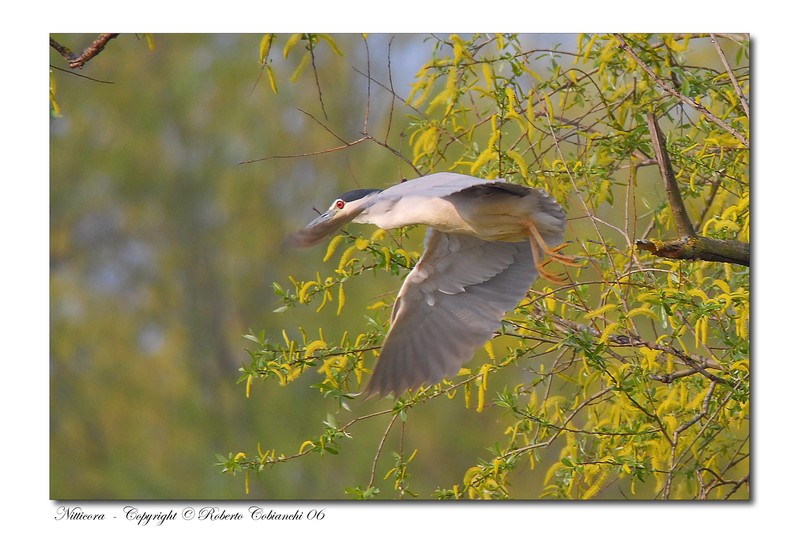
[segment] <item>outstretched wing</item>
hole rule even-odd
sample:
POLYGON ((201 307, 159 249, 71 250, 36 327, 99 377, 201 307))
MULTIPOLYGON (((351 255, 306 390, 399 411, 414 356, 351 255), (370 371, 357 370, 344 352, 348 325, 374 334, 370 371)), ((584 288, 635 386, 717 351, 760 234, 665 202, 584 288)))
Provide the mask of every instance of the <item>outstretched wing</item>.
POLYGON ((454 374, 473 356, 475 350, 489 340, 499 328, 503 316, 520 302, 537 276, 529 241, 511 242, 487 241, 464 235, 442 232, 428 228, 424 254, 406 278, 400 290, 392 313, 391 324, 375 369, 365 392, 368 396, 393 394, 398 396, 408 389, 435 383, 454 374))

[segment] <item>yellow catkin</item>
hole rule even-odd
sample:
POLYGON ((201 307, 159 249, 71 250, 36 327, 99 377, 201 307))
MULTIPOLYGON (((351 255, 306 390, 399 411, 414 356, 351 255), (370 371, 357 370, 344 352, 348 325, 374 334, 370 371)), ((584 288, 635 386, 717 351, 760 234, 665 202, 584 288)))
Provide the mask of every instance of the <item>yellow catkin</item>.
POLYGON ((326 253, 323 259, 323 263, 324 262, 328 261, 333 254, 340 243, 345 239, 344 235, 340 234, 333 237, 328 245, 326 253))
POLYGON ((337 316, 339 316, 340 315, 345 303, 344 285, 342 282, 339 286, 338 297, 338 301, 337 316))
POLYGON ((326 349, 327 345, 325 341, 321 340, 316 340, 309 343, 306 347, 305 352, 305 356, 307 357, 317 350, 322 349, 326 349))
POLYGON ((389 248, 388 248, 384 246, 380 248, 382 249, 381 250, 384 255, 385 261, 385 269, 387 272, 390 270, 391 258, 391 254, 389 248))
POLYGON ((505 154, 509 157, 516 163, 518 167, 520 172, 524 178, 528 178, 528 169, 527 164, 523 157, 517 152, 512 150, 508 150, 505 154))
POLYGON ((298 294, 298 298, 301 303, 306 303, 310 301, 310 299, 307 294, 310 289, 318 284, 314 281, 308 281, 303 284, 298 294))
POLYGON ((489 357, 492 361, 495 360, 495 355, 493 349, 493 347, 491 341, 489 341, 485 343, 484 347, 489 357))
POLYGON ((615 309, 618 309, 619 306, 616 304, 606 304, 597 309, 586 314, 583 318, 588 319, 593 318, 615 309))
POLYGON ((484 62, 482 65, 483 78, 484 77, 486 84, 486 90, 489 91, 493 90, 494 81, 494 77, 493 72, 491 66, 488 62, 484 62))
POLYGON ((483 364, 480 370, 481 386, 482 389, 487 390, 488 385, 487 384, 487 379, 491 368, 491 364, 483 364))
POLYGON ((596 481, 581 495, 582 499, 589 499, 596 495, 602 488, 609 475, 608 469, 603 469, 596 481))
POLYGON ((397 254, 402 256, 406 261, 406 268, 410 268, 413 261, 409 253, 405 250, 399 247, 396 251, 397 254))
POLYGON ((357 251, 357 247, 354 245, 346 249, 344 253, 342 254, 339 265, 337 271, 343 271, 350 261, 353 254, 357 251))
POLYGON ((483 411, 485 400, 485 390, 482 386, 478 388, 478 402, 476 410, 478 413, 483 411))

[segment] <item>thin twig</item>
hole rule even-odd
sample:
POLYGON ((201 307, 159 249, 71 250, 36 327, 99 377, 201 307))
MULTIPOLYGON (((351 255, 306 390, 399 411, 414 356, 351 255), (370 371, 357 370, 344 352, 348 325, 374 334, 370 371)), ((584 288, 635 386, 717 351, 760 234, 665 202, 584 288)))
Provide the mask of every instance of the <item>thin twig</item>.
POLYGON ((696 368, 688 368, 668 374, 662 375, 650 374, 648 378, 668 384, 674 382, 675 380, 693 375, 699 372, 696 368))
POLYGON ((239 162, 238 164, 247 164, 264 161, 275 159, 286 159, 307 157, 327 154, 346 149, 370 139, 366 137, 363 137, 351 142, 346 142, 342 145, 328 149, 297 154, 293 154, 273 155, 239 162))
MULTIPOLYGON (((415 107, 409 102, 404 99, 394 90, 393 85, 391 87, 387 86, 376 79, 372 79, 372 81, 382 88, 389 92, 392 96, 392 98, 397 100, 402 103, 402 105, 415 112, 418 116, 423 117, 427 115, 415 107)), ((357 68, 353 66, 353 70, 358 74, 365 77, 368 77, 368 75, 357 68)))
POLYGON ((369 116, 371 100, 371 73, 370 54, 368 42, 366 36, 362 36, 364 44, 366 48, 367 72, 367 95, 365 112, 363 128, 363 132, 365 135, 368 134, 368 128, 369 116))
POLYGON ((719 190, 722 180, 720 176, 719 178, 712 183, 710 192, 707 198, 705 206, 700 214, 695 226, 696 232, 700 229, 704 223, 705 218, 709 212, 719 190))
POLYGON ((707 378, 714 382, 725 384, 731 387, 736 386, 733 382, 709 372, 705 369, 709 368, 719 370, 722 366, 714 360, 697 355, 693 355, 680 351, 674 347, 640 339, 632 338, 629 345, 636 346, 645 346, 653 350, 660 350, 675 356, 679 358, 682 362, 707 378))
POLYGON ((662 88, 667 92, 702 114, 709 120, 725 130, 736 138, 747 148, 749 148, 749 141, 739 132, 726 123, 701 104, 690 98, 680 93, 658 76, 635 52, 626 41, 621 34, 614 34, 621 47, 639 66, 643 70, 662 88))
POLYGON ((342 143, 347 144, 347 141, 338 135, 334 132, 326 125, 312 114, 300 108, 297 109, 315 122, 323 128, 330 134, 342 143))
POLYGON ((314 47, 313 41, 309 34, 309 40, 308 38, 309 45, 308 47, 311 59, 312 68, 314 73, 315 81, 321 108, 326 120, 328 119, 323 99, 321 88, 319 81, 318 73, 315 62, 314 47))
MULTIPOLYGON (((663 489, 664 500, 669 498, 674 471, 678 462, 676 455, 679 438, 680 433, 697 423, 702 418, 708 414, 710 400, 716 387, 716 383, 712 382, 709 387, 705 397, 703 401, 702 408, 696 415, 674 430, 671 448, 670 464, 666 481, 663 489)), ((680 460, 683 458, 681 454, 680 460)))
MULTIPOLYGON (((722 366, 715 360, 683 352, 671 346, 651 341, 647 341, 635 335, 615 335, 609 335, 608 340, 622 346, 639 347, 643 346, 652 350, 666 352, 676 357, 689 367, 714 382, 721 383, 732 387, 736 385, 726 379, 711 373, 705 369, 722 370, 722 366)), ((595 337, 601 337, 601 332, 596 328, 572 322, 554 315, 549 317, 554 323, 567 330, 578 332, 585 332, 595 337)), ((531 311, 534 316, 539 316, 540 311, 534 307, 531 311)))
POLYGON ((65 69, 51 64, 50 68, 75 76, 82 78, 99 83, 108 84, 114 84, 114 81, 103 80, 84 75, 77 72, 65 69))
MULTIPOLYGON (((393 85, 391 62, 391 47, 394 39, 393 35, 388 44, 387 59, 387 67, 389 88, 391 93, 395 93, 393 85)), ((388 116, 387 124, 384 138, 384 142, 388 143, 388 140, 392 124, 394 108, 394 98, 392 98, 388 116)))
POLYGON ((749 485, 750 474, 746 474, 744 477, 737 482, 734 483, 732 488, 725 498, 725 499, 729 499, 743 484, 749 485))
MULTIPOLYGON (((709 409, 710 399, 710 394, 704 399, 702 409, 706 414, 707 420, 688 444, 683 447, 683 451, 673 464, 678 465, 688 453, 697 453, 705 446, 713 440, 710 438, 705 438, 704 443, 699 450, 694 448, 695 445, 706 431, 713 426, 713 421, 724 408, 735 392, 737 384, 718 404, 713 412, 707 415, 709 409)), ((716 425, 714 428, 716 432, 721 431, 721 428, 716 425)), ((709 392, 713 390, 710 388, 709 392)))
POLYGON ((377 463, 382 451, 385 442, 389 433, 395 422, 399 416, 399 412, 397 412, 391 419, 380 441, 372 464, 370 478, 368 483, 367 488, 373 487, 375 479, 377 463))
POLYGON ((750 115, 748 103, 736 78, 733 73, 731 68, 721 47, 715 34, 710 33, 711 41, 714 45, 717 51, 739 99, 745 114, 749 119, 750 115))
POLYGON ((405 162, 416 172, 417 176, 422 176, 423 174, 414 164, 413 162, 397 150, 392 147, 386 143, 368 134, 363 140, 370 140, 380 146, 381 146, 389 151, 397 157, 401 159, 405 162))
MULTIPOLYGON (((518 448, 511 450, 499 457, 505 459, 525 453, 537 448, 549 447, 566 429, 556 429, 554 434, 548 440, 541 442, 537 442, 518 448)), ((611 387, 606 387, 581 401, 559 426, 566 428, 573 418, 585 407, 598 398, 613 390, 611 387)))

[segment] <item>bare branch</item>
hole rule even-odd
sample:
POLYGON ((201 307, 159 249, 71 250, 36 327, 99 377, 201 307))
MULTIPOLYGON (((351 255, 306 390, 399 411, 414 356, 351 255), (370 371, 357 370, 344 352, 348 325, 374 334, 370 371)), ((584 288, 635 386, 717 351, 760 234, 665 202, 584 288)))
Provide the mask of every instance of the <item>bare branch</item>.
POLYGON ((77 57, 70 49, 62 45, 55 40, 51 36, 50 41, 50 46, 56 50, 66 61, 72 63, 77 57))
POLYGON ((363 41, 366 49, 367 73, 367 93, 363 129, 363 133, 368 135, 368 127, 371 99, 371 67, 369 45, 366 36, 362 36, 363 41))
POLYGON ((678 379, 696 374, 699 370, 692 368, 688 368, 668 374, 662 375, 650 374, 648 378, 665 383, 671 383, 678 379))
MULTIPOLYGON (((391 61, 391 47, 394 41, 394 36, 389 41, 387 55, 387 65, 389 89, 392 94, 396 94, 393 84, 391 61)), ((384 140, 387 144, 393 119, 394 105, 394 98, 392 98, 388 117, 384 140)))
POLYGON ((637 240, 636 245, 639 250, 644 250, 660 257, 675 259, 700 260, 734 263, 749 266, 750 262, 749 244, 734 240, 719 240, 698 235, 688 216, 668 154, 662 132, 653 113, 648 113, 647 120, 658 164, 677 229, 680 237, 671 241, 637 240))
POLYGON ((721 369, 721 365, 713 359, 706 358, 699 355, 695 355, 680 351, 672 346, 644 340, 640 338, 631 338, 625 339, 621 336, 612 336, 608 339, 615 339, 620 345, 624 345, 624 339, 632 346, 645 346, 653 350, 659 350, 670 354, 677 357, 685 364, 712 381, 734 387, 735 384, 726 379, 709 372, 705 369, 721 369))
POLYGON ((750 267, 750 247, 748 243, 732 240, 722 240, 699 236, 691 238, 684 237, 670 241, 640 240, 636 241, 637 249, 648 251, 654 255, 671 259, 692 260, 702 260, 714 262, 723 262, 737 264, 750 267))
POLYGON ((362 137, 352 142, 345 142, 345 144, 333 148, 322 150, 298 154, 278 155, 266 156, 266 157, 239 162, 238 164, 246 164, 276 159, 286 159, 307 157, 312 156, 323 155, 349 148, 369 139, 366 137, 362 137))
POLYGON ((712 205, 717 195, 721 185, 722 181, 721 176, 712 183, 710 192, 709 192, 705 206, 699 216, 699 218, 695 226, 697 230, 701 227, 704 222, 705 218, 709 212, 712 205))
POLYGON ((679 442, 679 435, 684 431, 695 424, 704 417, 708 416, 709 405, 717 383, 713 382, 710 385, 702 404, 702 409, 693 417, 674 430, 672 441, 670 463, 668 474, 663 491, 664 499, 668 499, 670 492, 675 469, 678 463, 682 458, 684 454, 678 459, 676 456, 677 452, 677 446, 679 442))
POLYGON ((422 176, 423 174, 413 163, 413 162, 397 150, 392 147, 385 142, 378 139, 370 135, 368 135, 364 138, 370 140, 386 149, 405 162, 416 172, 417 176, 422 176))
POLYGON ((348 142, 331 130, 328 126, 323 123, 312 114, 300 108, 297 109, 315 122, 323 128, 330 134, 336 138, 336 139, 345 144, 348 144, 348 142))
POLYGON ((311 59, 312 69, 313 69, 318 96, 321 108, 326 120, 328 119, 323 99, 321 87, 319 81, 318 73, 315 61, 314 49, 315 47, 313 41, 309 35, 308 43, 309 43, 308 47, 311 59))
POLYGON ((68 61, 71 68, 81 68, 90 60, 101 52, 109 41, 117 37, 119 33, 105 33, 99 35, 78 57, 69 49, 60 44, 50 37, 50 45, 55 49, 68 61))
POLYGON ((376 471, 378 460, 382 452, 383 447, 390 431, 399 416, 399 412, 397 412, 391 419, 380 441, 372 464, 369 482, 367 486, 369 488, 374 486, 376 471))
POLYGON ((679 233, 682 237, 696 237, 695 231, 688 216, 674 173, 667 151, 666 144, 661 130, 658 125, 656 116, 651 112, 647 114, 647 121, 656 157, 676 226, 679 233))
POLYGON ((82 78, 99 83, 108 84, 114 84, 114 81, 103 80, 84 75, 73 71, 64 69, 51 64, 50 68, 66 73, 70 75, 75 76, 82 78))

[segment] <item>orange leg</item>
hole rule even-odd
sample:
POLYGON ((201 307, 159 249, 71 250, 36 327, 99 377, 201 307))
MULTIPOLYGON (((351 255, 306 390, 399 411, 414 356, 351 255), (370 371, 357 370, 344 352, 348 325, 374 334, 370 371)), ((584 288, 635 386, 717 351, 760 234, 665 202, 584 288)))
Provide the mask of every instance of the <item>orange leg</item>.
POLYGON ((540 276, 554 284, 563 285, 567 284, 567 282, 563 276, 558 276, 548 271, 544 266, 551 261, 548 260, 542 263, 539 253, 539 248, 537 244, 531 236, 530 240, 531 242, 531 246, 534 258, 535 266, 540 276))
POLYGON ((539 232, 534 224, 530 223, 527 227, 530 239, 533 254, 536 267, 542 277, 556 284, 566 284, 567 282, 564 276, 558 276, 548 271, 545 266, 553 260, 558 262, 566 266, 578 266, 578 258, 574 256, 567 256, 556 253, 567 244, 562 244, 552 249, 550 249, 539 232), (549 259, 542 261, 539 251, 546 255, 549 259))

